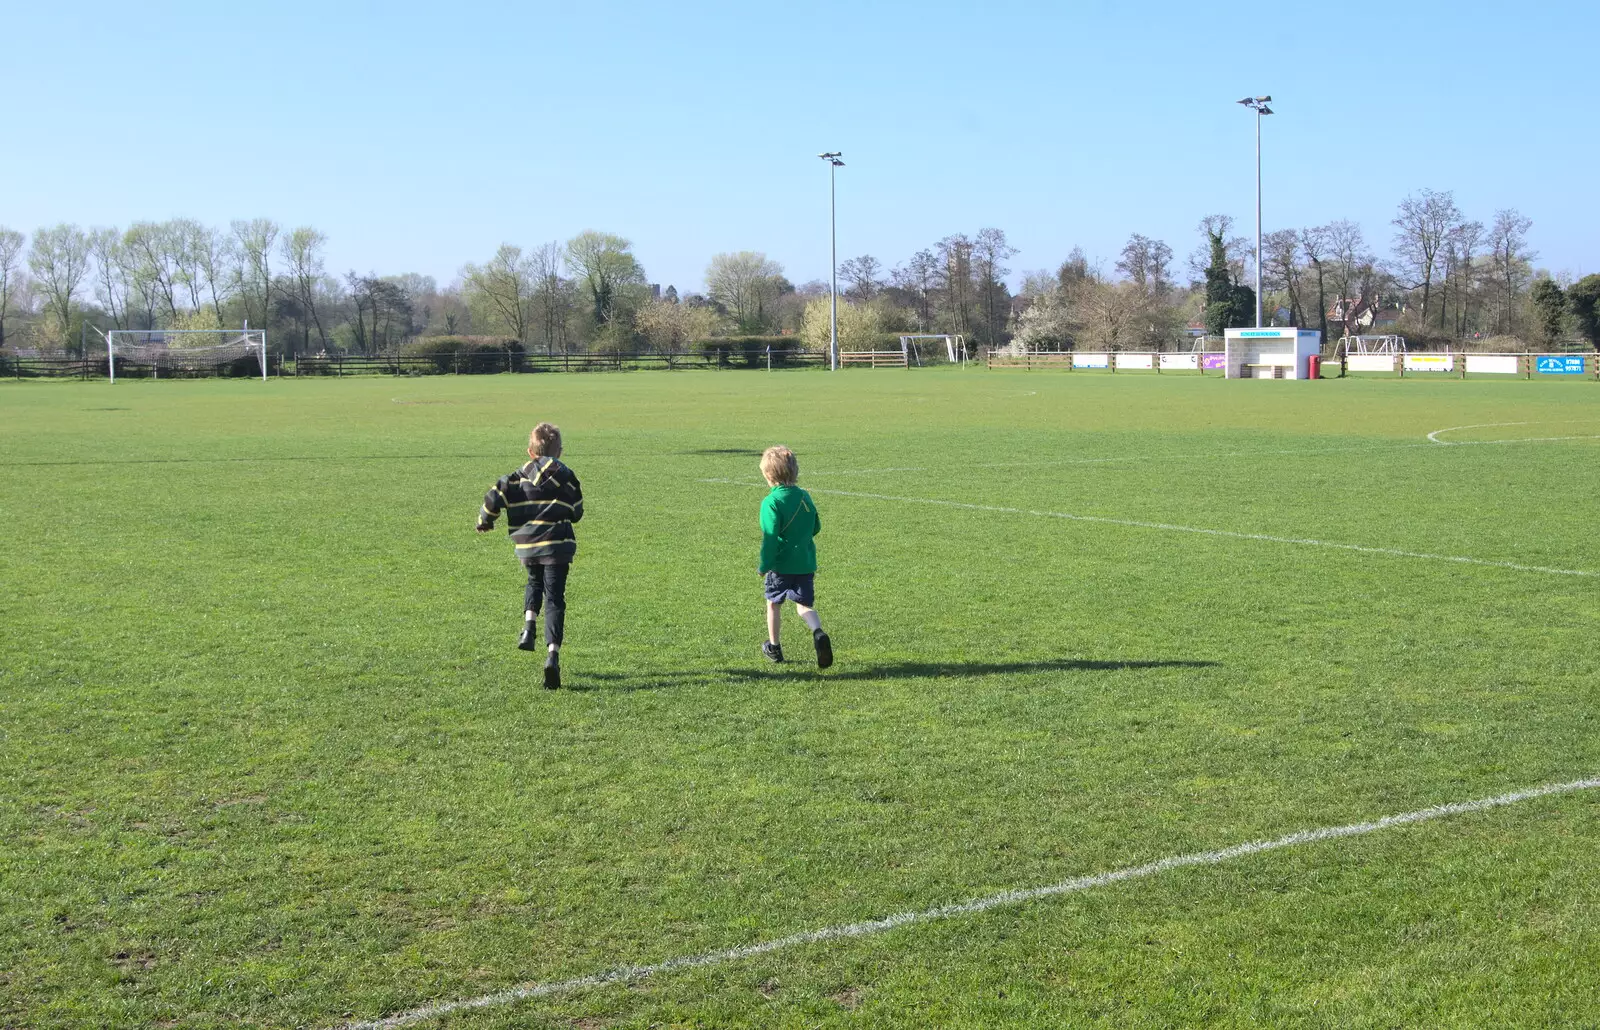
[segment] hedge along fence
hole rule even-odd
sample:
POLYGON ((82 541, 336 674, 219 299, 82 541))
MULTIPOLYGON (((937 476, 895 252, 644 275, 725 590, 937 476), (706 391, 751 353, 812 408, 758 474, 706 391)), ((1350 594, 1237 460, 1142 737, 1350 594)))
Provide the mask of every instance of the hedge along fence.
POLYGON ((747 367, 766 367, 769 356, 773 367, 789 367, 814 363, 814 357, 805 351, 802 338, 794 335, 746 335, 697 340, 692 346, 705 356, 714 360, 719 364, 742 363, 747 367))
MULTIPOLYGON (((100 379, 109 378, 109 363, 106 355, 74 356, 61 355, 20 357, 0 351, 0 378, 29 379, 51 378, 100 379)), ((262 374, 259 359, 253 354, 222 361, 192 365, 150 364, 119 357, 116 363, 117 379, 259 378, 262 374)), ((285 363, 281 355, 269 354, 267 364, 268 375, 284 375, 285 363)))
POLYGON ((526 347, 516 338, 504 338, 473 336, 440 336, 414 340, 400 347, 399 356, 403 358, 427 358, 434 361, 440 373, 455 373, 462 372, 477 374, 511 371, 520 371, 526 347))

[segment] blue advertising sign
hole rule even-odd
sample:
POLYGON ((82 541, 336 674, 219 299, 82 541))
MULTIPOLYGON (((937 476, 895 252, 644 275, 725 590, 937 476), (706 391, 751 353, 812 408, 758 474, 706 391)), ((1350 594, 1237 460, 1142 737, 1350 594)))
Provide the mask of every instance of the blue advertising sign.
POLYGON ((1541 374, 1562 375, 1580 375, 1584 373, 1585 360, 1583 355, 1579 354, 1570 355, 1541 355, 1536 358, 1536 371, 1541 374))

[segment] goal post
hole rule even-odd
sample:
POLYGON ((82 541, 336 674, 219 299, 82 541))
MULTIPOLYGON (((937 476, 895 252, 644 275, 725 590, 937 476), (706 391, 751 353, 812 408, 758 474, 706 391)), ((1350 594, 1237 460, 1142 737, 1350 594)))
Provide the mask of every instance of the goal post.
POLYGON ((160 378, 163 370, 170 376, 186 371, 218 370, 252 357, 263 382, 267 380, 266 330, 246 328, 236 329, 191 329, 111 330, 103 333, 108 351, 108 375, 112 383, 116 382, 118 360, 126 366, 146 366, 154 378, 160 378))
MULTIPOLYGON (((900 336, 902 349, 914 347, 917 340, 943 341, 946 350, 948 361, 952 364, 963 364, 969 359, 964 336, 959 334, 906 334, 900 336)), ((920 365, 920 356, 917 361, 920 365)))

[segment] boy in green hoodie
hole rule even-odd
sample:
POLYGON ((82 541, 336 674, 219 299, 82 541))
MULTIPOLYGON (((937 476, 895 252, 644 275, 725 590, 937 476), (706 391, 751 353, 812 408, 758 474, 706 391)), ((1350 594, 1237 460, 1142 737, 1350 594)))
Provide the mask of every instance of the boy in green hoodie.
POLYGON ((814 576, 817 567, 814 537, 820 530, 820 518, 810 495, 796 485, 799 467, 795 454, 786 446, 773 446, 764 451, 760 468, 771 489, 761 506, 762 542, 759 567, 764 579, 769 640, 761 646, 763 654, 773 662, 784 662, 780 640, 781 608, 784 601, 793 601, 802 621, 811 629, 819 668, 827 669, 834 662, 830 639, 823 629, 814 605, 814 576))

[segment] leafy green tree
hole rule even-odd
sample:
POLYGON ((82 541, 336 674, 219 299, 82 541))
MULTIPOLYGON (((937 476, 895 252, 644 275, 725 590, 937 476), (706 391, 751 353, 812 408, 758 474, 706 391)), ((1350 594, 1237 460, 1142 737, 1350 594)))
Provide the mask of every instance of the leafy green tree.
POLYGON ((1566 292, 1567 301, 1579 334, 1595 351, 1600 351, 1600 274, 1591 274, 1573 284, 1566 292))
POLYGON ((1234 287, 1228 261, 1224 229, 1207 227, 1206 231, 1209 239, 1210 260, 1204 271, 1205 279, 1205 321, 1207 334, 1220 337, 1227 328, 1233 325, 1234 287))
POLYGON ((28 258, 28 263, 34 279, 43 292, 51 319, 50 342, 60 347, 74 346, 72 316, 75 297, 89 267, 91 256, 91 242, 89 236, 77 225, 63 223, 53 227, 39 230, 34 234, 28 258))
POLYGON ((721 305, 735 321, 741 331, 757 331, 766 328, 767 309, 779 293, 782 267, 761 252, 742 251, 735 253, 722 253, 713 256, 705 273, 708 295, 715 302, 721 305))
POLYGON ((605 327, 626 307, 632 307, 639 291, 628 288, 642 286, 645 282, 644 270, 632 253, 630 241, 618 235, 590 230, 586 230, 567 242, 566 263, 589 294, 595 326, 605 327))
POLYGON ((1227 327, 1232 328, 1253 326, 1255 321, 1256 296, 1253 287, 1237 282, 1230 288, 1230 301, 1227 327))
POLYGON ((26 235, 0 225, 0 348, 5 345, 6 336, 5 331, 7 318, 14 294, 18 293, 21 285, 21 257, 26 235))
POLYGON ((1556 342, 1563 330, 1568 308, 1566 295, 1558 283, 1548 277, 1535 282, 1531 291, 1537 326, 1543 343, 1548 346, 1556 342))

